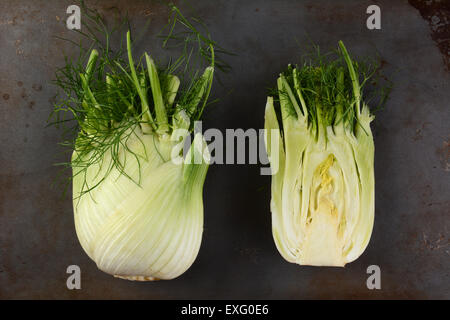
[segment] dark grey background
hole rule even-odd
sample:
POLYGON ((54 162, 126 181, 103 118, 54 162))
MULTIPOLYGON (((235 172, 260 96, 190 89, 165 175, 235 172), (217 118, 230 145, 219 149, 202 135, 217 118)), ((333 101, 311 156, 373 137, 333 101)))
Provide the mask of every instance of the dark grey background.
MULTIPOLYGON (((73 1, 1 0, 0 8, 0 298, 124 299, 217 298, 293 299, 316 298, 450 298, 449 269, 450 248, 449 243, 449 156, 449 109, 450 87, 448 65, 449 21, 448 1, 435 2, 411 1, 421 12, 406 1, 192 1, 197 13, 206 23, 214 39, 239 55, 227 58, 234 71, 222 77, 223 86, 215 85, 214 94, 222 100, 206 113, 204 128, 262 128, 267 88, 274 85, 277 74, 289 63, 295 63, 302 52, 300 46, 311 39, 325 49, 334 49, 341 38, 353 56, 380 54, 384 71, 395 85, 385 110, 377 114, 374 126, 376 149, 376 217, 372 238, 366 251, 359 259, 343 268, 302 267, 285 262, 278 253, 272 240, 269 206, 271 177, 260 176, 258 165, 215 165, 210 168, 204 188, 205 228, 201 250, 193 266, 177 280, 149 283, 130 282, 114 278, 99 271, 82 250, 75 233, 70 195, 62 198, 60 190, 51 186, 59 170, 53 163, 67 160, 58 144, 61 132, 53 128, 45 128, 56 88, 51 85, 55 69, 63 64, 63 54, 77 54, 69 44, 53 39, 54 36, 72 37, 65 25, 66 9, 73 1), (382 30, 370 31, 365 27, 366 7, 377 3, 382 9, 382 30), (71 264, 80 265, 82 272, 82 290, 69 291, 66 287, 66 267, 71 264), (382 273, 382 289, 371 291, 366 288, 366 268, 372 264, 380 265, 382 273)), ((142 0, 87 2, 107 16, 128 10, 135 32, 149 18, 153 19, 152 27, 161 28, 168 11, 156 2, 142 0)), ((140 48, 151 51, 153 43, 150 37, 140 43, 140 48)), ((188 15, 190 10, 181 5, 188 15)))

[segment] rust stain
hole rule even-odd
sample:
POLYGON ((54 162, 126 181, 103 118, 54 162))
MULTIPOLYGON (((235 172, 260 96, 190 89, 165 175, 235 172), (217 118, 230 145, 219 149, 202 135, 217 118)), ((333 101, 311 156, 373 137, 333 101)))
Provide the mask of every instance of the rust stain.
POLYGON ((438 47, 442 55, 447 70, 450 71, 450 1, 424 0, 409 0, 409 4, 416 8, 424 19, 428 21, 430 28, 432 38, 438 47))
POLYGON ((89 7, 97 11, 101 15, 106 17, 111 15, 112 13, 120 16, 125 13, 132 15, 136 15, 137 14, 146 17, 152 16, 159 17, 161 16, 166 17, 169 10, 168 6, 161 2, 153 2, 149 3, 144 1, 135 3, 129 3, 121 1, 115 0, 117 1, 110 1, 106 4, 98 3, 89 4, 89 7))
POLYGON ((25 88, 23 88, 21 93, 20 95, 22 99, 27 100, 28 98, 28 96, 26 92, 25 88))
POLYGON ((415 141, 423 140, 421 139, 423 138, 421 129, 417 129, 415 134, 413 138, 411 138, 415 141))
MULTIPOLYGON (((446 224, 450 210, 450 201, 441 201, 437 200, 435 195, 439 195, 440 189, 432 186, 431 179, 428 183, 413 186, 410 193, 418 200, 418 210, 416 215, 411 215, 410 212, 401 214, 403 219, 409 221, 411 229, 406 233, 407 237, 398 244, 407 249, 412 249, 421 256, 424 257, 424 251, 428 252, 432 251, 442 253, 445 249, 445 253, 449 253, 450 249, 449 245, 450 241, 448 237, 448 229, 446 224)), ((417 181, 424 179, 419 175, 417 181)))
POLYGON ((38 84, 33 84, 32 87, 35 91, 42 91, 42 85, 38 84))
POLYGON ((432 239, 427 235, 424 233, 422 233, 423 237, 423 244, 425 248, 431 251, 439 250, 448 247, 450 244, 450 239, 446 236, 442 234, 438 234, 437 238, 432 239))
MULTIPOLYGON (((414 197, 419 201, 421 206, 424 210, 428 210, 429 204, 434 202, 433 201, 433 188, 431 182, 424 181, 424 183, 420 182, 412 186, 410 190, 411 190, 411 194, 414 194, 414 197)), ((417 176, 416 174, 414 181, 423 181, 420 179, 423 179, 423 175, 419 174, 417 176)))
POLYGON ((431 124, 431 122, 424 122, 421 127, 417 129, 415 134, 413 138, 411 138, 415 141, 418 141, 423 139, 423 133, 426 128, 427 125, 431 124))
POLYGON ((438 156, 440 160, 441 166, 445 171, 449 172, 450 170, 450 139, 445 140, 447 141, 443 141, 442 146, 441 148, 437 148, 436 153, 438 156))
MULTIPOLYGON (((406 238, 402 243, 405 248, 414 248, 418 242, 419 237, 417 229, 412 231, 408 231, 407 234, 406 238)), ((409 215, 407 214, 403 214, 401 215, 407 219, 409 215)))
POLYGON ((2 96, 4 100, 9 100, 10 96, 9 94, 5 93, 6 94, 2 94, 4 95, 2 96))
POLYGON ((144 11, 144 15, 147 16, 153 15, 152 11, 149 9, 145 10, 144 11))
POLYGON ((17 55, 22 55, 23 53, 23 49, 21 48, 22 40, 18 39, 20 40, 16 40, 15 42, 16 52, 17 55))
POLYGON ((330 4, 320 4, 314 1, 306 4, 306 9, 313 14, 322 22, 332 22, 341 21, 346 22, 360 18, 360 12, 365 12, 365 4, 362 2, 351 6, 350 8, 348 4, 343 4, 334 6, 330 6, 330 4))

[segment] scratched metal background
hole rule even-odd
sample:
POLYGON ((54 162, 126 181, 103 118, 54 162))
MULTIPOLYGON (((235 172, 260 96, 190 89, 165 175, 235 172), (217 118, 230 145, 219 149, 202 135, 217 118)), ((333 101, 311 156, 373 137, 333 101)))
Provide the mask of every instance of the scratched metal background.
MULTIPOLYGON (((353 55, 373 55, 377 51, 383 62, 383 70, 396 85, 386 109, 378 114, 374 125, 376 148, 376 220, 370 245, 358 260, 341 269, 331 268, 300 267, 286 262, 279 255, 272 240, 269 208, 270 178, 260 176, 257 165, 211 166, 205 185, 205 228, 202 246, 196 263, 177 280, 151 283, 137 283, 116 279, 99 271, 82 250, 75 235, 70 195, 64 197, 52 184, 59 172, 53 163, 68 160, 58 145, 60 134, 55 128, 45 128, 56 89, 51 84, 55 69, 63 63, 62 53, 70 54, 74 50, 66 43, 55 40, 54 36, 72 37, 65 27, 65 9, 74 1, 0 0, 0 299, 140 299, 203 298, 207 299, 234 298, 276 299, 343 298, 427 298, 450 299, 450 253, 449 238, 450 218, 449 177, 450 173, 449 124, 450 78, 449 67, 450 1, 341 1, 259 1, 253 0, 193 1, 193 6, 216 40, 239 55, 227 58, 234 71, 222 77, 223 86, 216 85, 214 93, 222 99, 206 116, 204 128, 262 128, 266 89, 273 85, 279 71, 302 54, 298 44, 311 40, 330 50, 342 38, 353 55), (366 7, 376 3, 382 8, 382 30, 370 31, 365 28, 366 7), (366 287, 366 267, 372 264, 380 265, 382 272, 382 290, 369 291, 366 287), (69 291, 66 287, 66 266, 78 264, 82 271, 82 290, 69 291)), ((167 10, 156 2, 140 0, 87 2, 109 18, 118 12, 129 11, 134 30, 139 29, 151 17, 153 30, 163 26, 167 10)), ((151 50, 153 42, 144 40, 140 43, 142 49, 151 50)), ((181 4, 188 15, 191 10, 181 4)))

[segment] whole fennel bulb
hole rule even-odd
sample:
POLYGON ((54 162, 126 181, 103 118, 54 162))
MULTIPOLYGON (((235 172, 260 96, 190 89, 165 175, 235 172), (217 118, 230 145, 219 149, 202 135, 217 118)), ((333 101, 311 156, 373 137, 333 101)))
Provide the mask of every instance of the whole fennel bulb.
POLYGON ((81 246, 102 271, 123 279, 144 281, 160 279, 173 279, 184 273, 196 259, 201 244, 203 228, 203 186, 209 163, 209 155, 205 141, 200 133, 195 134, 193 141, 190 145, 185 143, 193 129, 193 122, 199 119, 207 102, 212 85, 214 66, 214 51, 212 43, 204 49, 211 54, 211 63, 202 74, 194 76, 186 87, 182 87, 179 78, 172 73, 175 68, 158 69, 152 59, 145 53, 141 63, 135 66, 131 51, 131 39, 128 31, 127 36, 128 67, 123 65, 124 61, 112 58, 104 53, 92 50, 85 70, 68 75, 65 82, 76 83, 71 89, 75 92, 77 109, 68 104, 67 109, 72 112, 79 125, 79 130, 71 160, 73 187, 73 203, 76 232, 81 246))
MULTIPOLYGON (((84 184, 94 185, 101 174, 103 163, 110 161, 110 153, 106 154, 101 162, 88 168, 86 175, 78 175, 75 168, 73 185, 75 224, 78 237, 83 248, 92 260, 96 262, 99 269, 119 277, 136 280, 171 279, 183 274, 194 261, 199 251, 203 228, 203 201, 202 197, 203 185, 208 167, 207 161, 202 164, 186 163, 176 164, 171 160, 170 148, 174 143, 170 141, 154 141, 153 135, 144 135, 138 126, 127 141, 127 146, 119 149, 119 157, 124 157, 129 151, 142 158, 139 162, 136 158, 127 156, 125 174, 114 167, 96 188, 78 198, 84 184), (140 178, 141 184, 136 183, 140 178)), ((186 159, 191 159, 194 153, 205 153, 201 135, 197 134, 186 159)))

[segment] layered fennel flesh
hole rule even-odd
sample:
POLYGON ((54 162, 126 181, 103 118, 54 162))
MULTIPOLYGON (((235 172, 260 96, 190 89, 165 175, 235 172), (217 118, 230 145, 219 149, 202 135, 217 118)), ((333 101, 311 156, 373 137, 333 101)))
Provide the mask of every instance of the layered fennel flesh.
POLYGON ((302 265, 325 266, 342 266, 357 259, 367 247, 371 236, 374 220, 374 143, 370 125, 374 117, 362 97, 362 87, 370 77, 359 63, 351 59, 343 43, 339 41, 339 49, 334 59, 324 58, 298 66, 291 66, 278 77, 276 95, 268 97, 265 111, 266 147, 273 172, 271 194, 272 233, 277 249, 287 261, 302 265))

